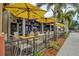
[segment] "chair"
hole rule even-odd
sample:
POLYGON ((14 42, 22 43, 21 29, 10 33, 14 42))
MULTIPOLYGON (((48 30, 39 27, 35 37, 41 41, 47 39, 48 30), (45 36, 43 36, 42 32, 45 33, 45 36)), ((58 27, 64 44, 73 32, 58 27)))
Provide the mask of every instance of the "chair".
MULTIPOLYGON (((30 44, 27 44, 27 40, 24 40, 19 38, 15 38, 17 40, 14 42, 14 45, 16 47, 14 50, 16 51, 15 53, 16 56, 18 52, 18 49, 20 49, 20 51, 19 51, 19 55, 22 55, 23 54, 23 50, 25 50, 26 49, 26 51, 28 52, 28 49, 33 47, 30 44), (16 50, 17 50, 17 51, 16 50)), ((28 54, 26 53, 26 54, 28 54)))
POLYGON ((35 43, 37 47, 36 48, 37 53, 39 51, 43 48, 43 35, 40 35, 36 38, 38 38, 38 41, 37 39, 35 43))

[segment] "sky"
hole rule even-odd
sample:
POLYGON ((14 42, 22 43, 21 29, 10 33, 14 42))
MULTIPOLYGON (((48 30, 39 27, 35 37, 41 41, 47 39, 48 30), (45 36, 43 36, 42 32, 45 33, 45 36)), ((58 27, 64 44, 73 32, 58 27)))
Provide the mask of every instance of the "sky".
MULTIPOLYGON (((53 13, 51 9, 49 9, 49 10, 44 16, 48 18, 53 16, 53 13)), ((40 8, 47 11, 46 7, 47 9, 47 4, 44 5, 40 7, 40 8)), ((36 6, 36 3, 32 3, 32 4, 36 6)))
MULTIPOLYGON (((49 9, 49 10, 44 16, 48 18, 53 16, 53 13, 51 9, 49 9)), ((46 10, 48 9, 46 9, 47 5, 48 4, 44 5, 40 8, 46 10)))
MULTIPOLYGON (((52 13, 51 8, 44 16, 48 18, 53 16, 53 11, 52 13)), ((47 4, 44 5, 40 7, 40 8, 47 11, 46 7, 47 9, 47 4)), ((36 3, 32 3, 32 4, 36 6, 36 3)))

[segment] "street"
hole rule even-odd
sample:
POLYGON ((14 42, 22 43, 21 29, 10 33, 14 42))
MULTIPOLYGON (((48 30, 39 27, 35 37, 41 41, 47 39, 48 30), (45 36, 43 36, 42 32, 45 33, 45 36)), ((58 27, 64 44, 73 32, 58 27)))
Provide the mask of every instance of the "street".
POLYGON ((57 55, 58 56, 79 56, 79 33, 77 32, 73 32, 71 33, 70 33, 69 37, 68 37, 63 45, 59 51, 57 55))

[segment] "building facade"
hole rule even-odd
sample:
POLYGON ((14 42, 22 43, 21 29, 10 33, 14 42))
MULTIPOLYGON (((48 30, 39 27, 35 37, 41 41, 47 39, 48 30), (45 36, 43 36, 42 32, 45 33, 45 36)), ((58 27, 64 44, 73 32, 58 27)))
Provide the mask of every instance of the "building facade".
POLYGON ((0 3, 0 33, 2 33, 2 15, 3 5, 4 4, 0 3))

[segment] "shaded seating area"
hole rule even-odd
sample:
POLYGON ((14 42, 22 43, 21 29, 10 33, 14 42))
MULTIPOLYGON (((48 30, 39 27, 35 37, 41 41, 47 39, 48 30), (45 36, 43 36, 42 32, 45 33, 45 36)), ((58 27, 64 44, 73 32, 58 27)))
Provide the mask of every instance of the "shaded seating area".
MULTIPOLYGON (((49 43, 49 39, 51 39, 47 36, 49 35, 41 34, 37 36, 35 36, 21 37, 18 38, 18 40, 16 36, 15 39, 14 39, 10 42, 6 42, 6 46, 7 45, 9 46, 7 47, 11 55, 37 55, 35 54, 43 50, 44 49, 45 49, 50 46, 48 45, 49 43)), ((52 36, 52 38, 53 38, 53 37, 52 36)))
MULTIPOLYGON (((11 15, 14 16, 15 19, 8 19, 16 22, 11 23, 10 25, 13 25, 13 27, 9 29, 12 29, 10 30, 11 32, 8 36, 6 43, 5 41, 6 45, 6 55, 19 56, 34 56, 38 54, 40 52, 41 52, 46 49, 51 47, 51 42, 53 42, 55 38, 54 37, 54 32, 53 27, 50 26, 54 26, 56 25, 51 25, 49 24, 53 24, 57 22, 57 18, 48 18, 44 17, 44 15, 46 12, 46 11, 39 8, 35 6, 30 5, 32 4, 26 3, 24 4, 23 2, 20 6, 19 2, 18 4, 14 4, 6 6, 5 9, 11 12, 11 15), (45 27, 45 25, 49 25, 49 27, 45 27)), ((62 28, 64 26, 63 24, 62 28)))

